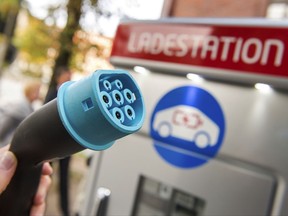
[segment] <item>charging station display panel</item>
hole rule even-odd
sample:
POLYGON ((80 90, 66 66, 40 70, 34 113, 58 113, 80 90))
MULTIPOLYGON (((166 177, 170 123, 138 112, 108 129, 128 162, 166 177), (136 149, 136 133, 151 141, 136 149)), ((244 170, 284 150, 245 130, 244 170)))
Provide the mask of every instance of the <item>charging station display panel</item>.
MULTIPOLYGON (((240 215, 269 215, 275 184, 273 177, 251 169, 244 168, 232 162, 230 164, 217 159, 210 160, 206 165, 196 169, 180 169, 172 166, 160 157, 155 150, 149 138, 140 135, 122 139, 118 144, 108 151, 104 152, 101 162, 101 169, 99 170, 97 182, 94 189, 105 188, 111 191, 106 215, 129 215, 133 216, 168 215, 219 215, 228 216, 237 214, 240 215)), ((96 199, 93 204, 96 205, 97 201, 96 199)))
POLYGON ((183 216, 197 216, 202 215, 203 209, 204 211, 205 201, 186 192, 182 191, 148 177, 140 176, 139 181, 137 192, 137 197, 134 202, 133 213, 131 214, 135 216, 146 215, 151 215, 164 216, 168 215, 183 216))

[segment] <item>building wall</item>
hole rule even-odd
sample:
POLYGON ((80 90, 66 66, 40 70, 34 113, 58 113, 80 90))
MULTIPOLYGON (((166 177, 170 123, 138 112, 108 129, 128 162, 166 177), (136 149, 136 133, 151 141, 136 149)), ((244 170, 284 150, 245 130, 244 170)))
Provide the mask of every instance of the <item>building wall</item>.
POLYGON ((168 16, 183 17, 265 17, 266 15, 267 7, 270 1, 271 0, 165 0, 169 2, 170 8, 167 14, 168 16))

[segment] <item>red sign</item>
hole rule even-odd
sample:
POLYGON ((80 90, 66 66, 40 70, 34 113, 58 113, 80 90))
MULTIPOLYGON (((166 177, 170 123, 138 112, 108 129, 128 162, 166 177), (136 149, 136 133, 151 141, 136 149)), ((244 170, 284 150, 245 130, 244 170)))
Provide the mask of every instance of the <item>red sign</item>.
POLYGON ((288 55, 287 51, 288 45, 288 27, 238 26, 194 24, 158 23, 142 23, 137 22, 122 24, 118 27, 112 51, 111 57, 124 57, 172 63, 221 69, 228 69, 236 71, 277 76, 278 77, 288 77, 288 55))

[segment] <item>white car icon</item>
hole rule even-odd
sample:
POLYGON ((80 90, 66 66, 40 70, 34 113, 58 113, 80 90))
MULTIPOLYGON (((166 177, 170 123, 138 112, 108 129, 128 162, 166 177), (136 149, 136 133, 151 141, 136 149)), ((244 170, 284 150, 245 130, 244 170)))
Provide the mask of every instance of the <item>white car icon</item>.
POLYGON ((183 105, 179 105, 172 107, 168 108, 161 111, 156 114, 153 125, 153 129, 158 132, 161 137, 165 138, 170 136, 181 139, 189 141, 194 141, 197 147, 201 148, 205 148, 209 146, 214 146, 217 142, 219 134, 219 127, 208 117, 201 111, 195 107, 183 105))

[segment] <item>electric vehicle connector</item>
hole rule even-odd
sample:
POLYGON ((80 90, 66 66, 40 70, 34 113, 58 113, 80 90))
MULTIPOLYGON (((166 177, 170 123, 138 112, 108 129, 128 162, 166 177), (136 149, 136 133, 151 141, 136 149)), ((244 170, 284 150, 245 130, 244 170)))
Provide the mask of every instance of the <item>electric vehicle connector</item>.
POLYGON ((60 88, 58 92, 57 98, 46 104, 26 118, 15 131, 11 144, 10 149, 16 156, 18 160, 17 168, 11 181, 5 191, 0 194, 0 215, 19 216, 26 216, 30 215, 30 211, 33 201, 40 179, 43 162, 58 158, 62 158, 78 152, 87 148, 99 151, 109 148, 117 139, 133 133, 140 129, 144 121, 145 113, 145 109, 142 95, 134 79, 127 71, 121 70, 97 70, 91 75, 79 81, 72 81, 64 83, 60 88))
POLYGON ((58 95, 58 111, 63 124, 72 137, 83 146, 95 150, 102 150, 106 149, 112 145, 114 141, 124 136, 138 131, 142 126, 144 119, 145 109, 142 95, 136 83, 132 77, 127 71, 121 70, 98 70, 88 77, 82 80, 75 82, 68 82, 61 86, 58 95))

